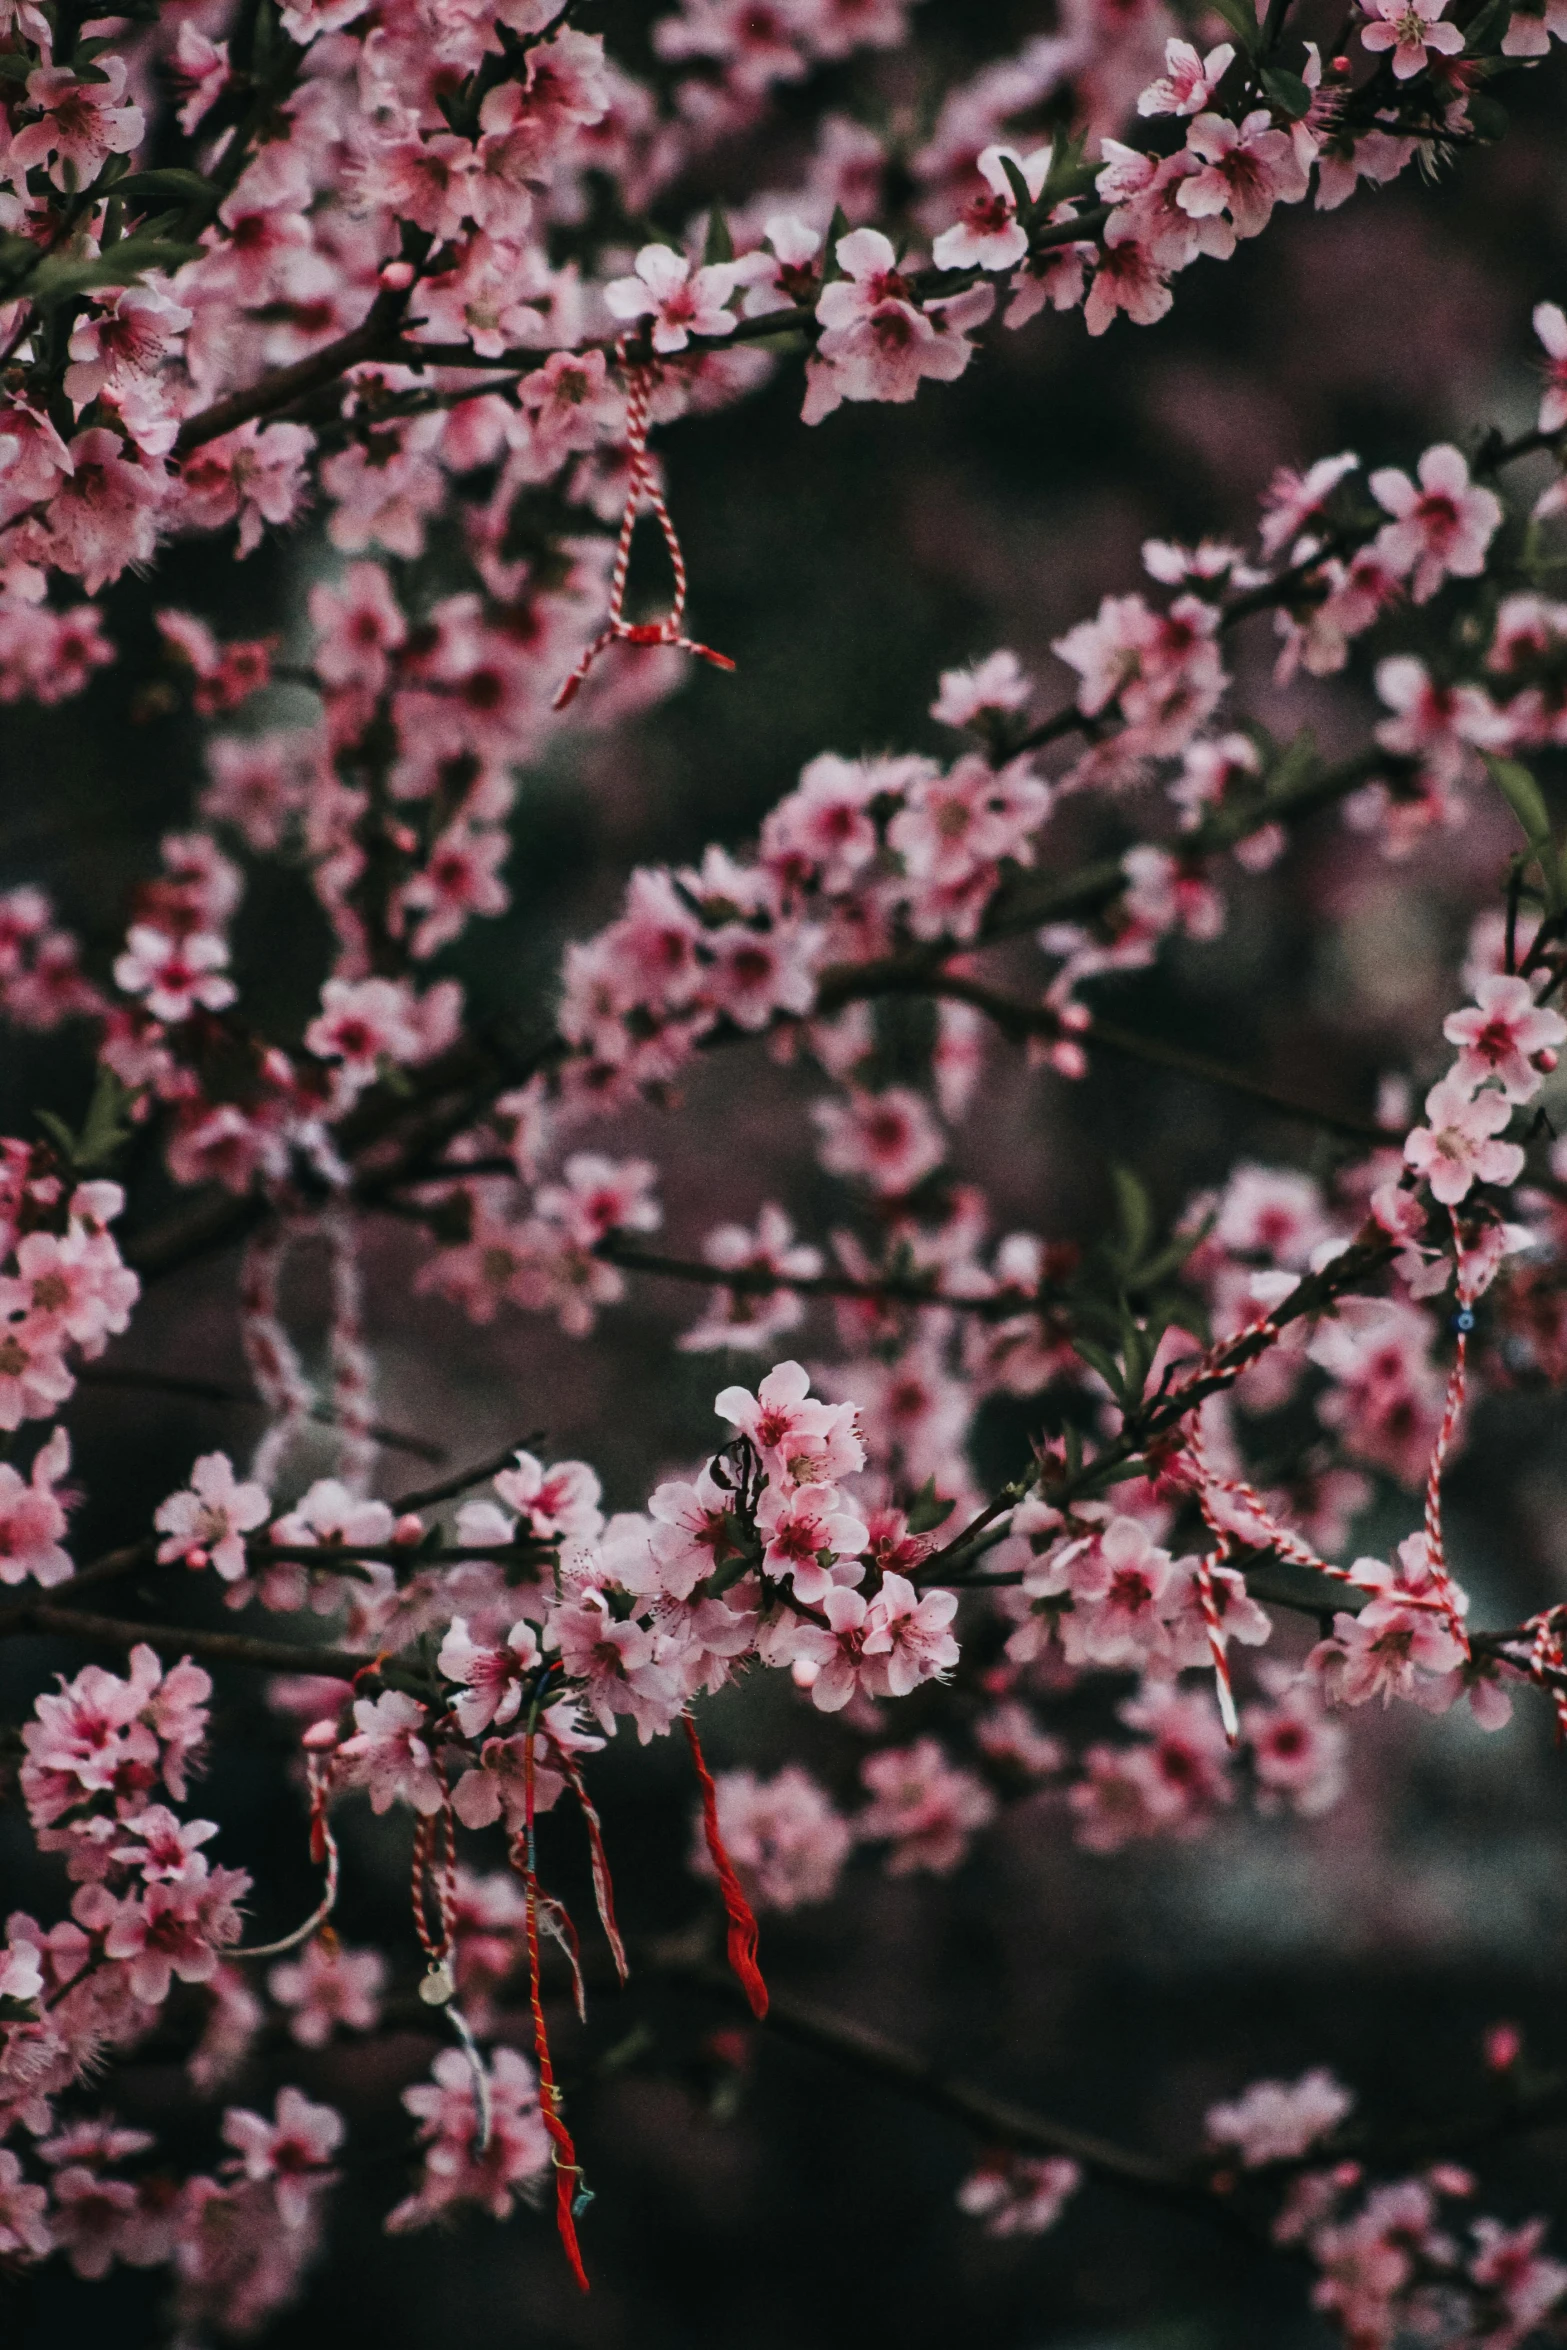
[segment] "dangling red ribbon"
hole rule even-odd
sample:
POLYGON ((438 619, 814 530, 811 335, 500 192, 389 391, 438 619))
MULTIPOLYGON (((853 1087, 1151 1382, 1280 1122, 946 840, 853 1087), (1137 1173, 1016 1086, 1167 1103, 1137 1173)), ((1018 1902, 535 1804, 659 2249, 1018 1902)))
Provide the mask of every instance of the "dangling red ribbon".
POLYGON ((591 2290, 578 2244, 573 2207, 581 2174, 573 2141, 557 2110, 558 2095, 549 2048, 541 1995, 538 1917, 539 1897, 534 1858, 535 1780, 534 1753, 535 1733, 530 1725, 524 1740, 525 1831, 521 1841, 525 1899, 530 2001, 539 2084, 541 2117, 553 2145, 556 2175, 556 2216, 559 2235, 581 2291, 591 2290))
POLYGON ((717 1790, 703 1755, 693 1717, 687 1710, 682 1718, 702 1793, 705 1841, 716 1872, 729 1925, 727 1941, 728 1961, 742 1986, 755 2016, 763 2019, 768 2011, 769 1995, 757 1962, 758 1925, 723 1843, 717 1816, 717 1790))

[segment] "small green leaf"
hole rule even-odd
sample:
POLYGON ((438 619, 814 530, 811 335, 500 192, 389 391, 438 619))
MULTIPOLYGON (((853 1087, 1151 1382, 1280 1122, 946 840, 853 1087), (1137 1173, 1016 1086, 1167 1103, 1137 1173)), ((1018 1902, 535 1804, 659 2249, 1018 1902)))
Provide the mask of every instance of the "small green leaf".
POLYGON ((1026 227, 1034 216, 1035 200, 1029 190, 1023 173, 1016 159, 1004 148, 1000 152, 999 159, 1011 190, 1019 219, 1026 227))
POLYGON ((14 52, 0 52, 0 78, 23 84, 37 68, 36 59, 14 52))
POLYGON ((851 225, 841 204, 835 206, 825 242, 823 280, 824 284, 840 278, 846 274, 837 260, 837 249, 839 242, 850 234, 851 225))
POLYGON ((956 1507, 955 1499, 942 1498, 937 1494, 934 1477, 929 1477, 907 1509, 907 1521, 910 1532, 920 1534, 933 1531, 945 1523, 956 1507))
POLYGON ((1266 780, 1269 800, 1288 797, 1308 779, 1317 764, 1318 749, 1314 730, 1308 725, 1303 725, 1282 752, 1266 780))
POLYGON ((1499 46, 1507 31, 1512 15, 1511 0, 1488 0, 1488 5, 1484 6, 1465 28, 1465 45, 1471 55, 1499 46))
POLYGON ((127 286, 145 271, 157 268, 173 269, 198 256, 203 249, 197 245, 138 235, 116 244, 107 255, 81 260, 45 258, 32 276, 27 288, 33 300, 40 305, 58 302, 99 286, 127 286))
POLYGON ((1260 28, 1253 8, 1247 0, 1212 0, 1215 10, 1235 34, 1248 54, 1254 54, 1260 41, 1260 28))
POLYGON ((704 253, 704 264, 708 266, 730 262, 734 257, 733 238, 725 215, 720 206, 715 203, 709 212, 704 253))
POLYGON ((1509 116, 1507 110, 1498 100, 1486 93, 1472 91, 1468 103, 1468 122, 1478 139, 1490 142, 1498 141, 1505 136, 1509 127, 1509 116))
POLYGON ((1312 101, 1312 93, 1304 81, 1295 73, 1279 68, 1267 68, 1261 74, 1263 89, 1275 109, 1291 121, 1299 121, 1309 112, 1312 101))
POLYGON ((1152 1212, 1146 1191, 1137 1176, 1124 1166, 1114 1165, 1111 1170, 1121 1228, 1123 1256, 1129 1268, 1139 1263, 1147 1249, 1153 1230, 1152 1212))
POLYGON ((151 200, 160 200, 167 204, 185 204, 198 199, 203 199, 214 193, 212 181, 197 171, 176 167, 167 167, 132 173, 114 183, 111 191, 115 196, 138 204, 151 200))
POLYGON ((1511 806, 1531 846, 1537 849, 1543 844, 1549 846, 1552 836, 1549 814, 1539 786, 1530 770, 1518 761, 1488 755, 1485 762, 1493 779, 1511 806))
POLYGON ((1117 1401, 1123 1401, 1125 1397, 1125 1382, 1121 1365, 1109 1349, 1079 1334, 1074 1341, 1075 1351, 1104 1381, 1117 1401))

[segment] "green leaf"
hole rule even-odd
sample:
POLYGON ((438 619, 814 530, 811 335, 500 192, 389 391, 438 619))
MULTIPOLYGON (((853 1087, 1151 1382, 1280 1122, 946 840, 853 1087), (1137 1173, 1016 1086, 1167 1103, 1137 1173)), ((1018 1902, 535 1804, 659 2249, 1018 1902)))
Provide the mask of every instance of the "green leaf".
POLYGON ((1517 760, 1487 755, 1485 762, 1493 779, 1511 806, 1531 846, 1536 849, 1550 845, 1552 837, 1550 818, 1540 787, 1530 770, 1517 760))
POLYGON ((114 182, 111 191, 114 196, 136 203, 153 200, 182 205, 211 196, 215 192, 212 181, 197 171, 176 167, 168 167, 136 172, 114 182))
POLYGON ((145 271, 157 268, 173 269, 198 256, 203 249, 197 245, 138 235, 124 240, 99 257, 81 260, 51 258, 43 260, 29 281, 28 290, 36 304, 51 304, 104 285, 124 286, 133 282, 145 271))
POLYGON ((1312 93, 1304 81, 1295 73, 1279 68, 1267 68, 1260 76, 1264 91, 1275 109, 1291 121, 1299 121, 1309 112, 1312 101, 1312 93))
POLYGON ((23 84, 38 67, 35 58, 9 51, 0 53, 0 78, 23 84))
POLYGON ((1214 9, 1236 35, 1247 54, 1254 54, 1260 41, 1260 28, 1253 8, 1247 0, 1213 0, 1214 9))
POLYGON ((850 233, 851 225, 841 204, 835 207, 825 240, 823 282, 826 283, 841 278, 846 274, 837 260, 837 244, 850 233))
POLYGON ((1016 159, 1004 149, 1000 151, 999 159, 1012 192, 1019 220, 1027 227, 1034 215, 1035 200, 1029 190, 1023 173, 1016 159))
POLYGON ((1122 1366, 1111 1351, 1078 1333, 1074 1341, 1074 1351, 1103 1379, 1118 1403, 1125 1400, 1126 1389, 1122 1366))
POLYGON ((715 203, 709 212, 704 253, 704 264, 708 266, 730 262, 734 257, 734 244, 726 217, 720 206, 715 203))
POLYGON ((109 1068, 100 1066, 80 1134, 75 1134, 62 1118, 47 1110, 35 1111, 36 1120, 75 1173, 94 1173, 110 1166, 133 1132, 128 1113, 136 1097, 109 1068))
POLYGON ((1494 142, 1505 136, 1509 127, 1509 116, 1506 108, 1494 97, 1482 92, 1471 92, 1468 103, 1468 121, 1476 136, 1481 140, 1494 142))
POLYGON ((1086 162, 1086 136, 1071 137, 1063 135, 1058 137, 1053 146, 1051 162, 1037 203, 1038 216, 1045 219, 1057 203, 1083 192, 1097 177, 1100 165, 1086 162))
POLYGON ((1465 46, 1472 55, 1492 47, 1499 47, 1507 31, 1512 15, 1511 0, 1490 0, 1465 28, 1465 46))
POLYGON ((1316 766, 1318 751, 1314 730, 1308 725, 1303 725, 1282 752, 1267 778, 1267 793, 1270 800, 1288 797, 1307 780, 1316 766))
POLYGON ((1151 1208, 1146 1191, 1138 1177, 1129 1168, 1116 1164, 1111 1169, 1122 1235, 1122 1252, 1128 1268, 1137 1265, 1145 1253, 1152 1237, 1153 1221, 1151 1208))
POLYGON ((912 1533, 921 1534, 932 1531, 944 1524, 956 1507, 955 1499, 944 1499, 937 1494, 934 1477, 929 1477, 907 1509, 907 1524, 912 1533))

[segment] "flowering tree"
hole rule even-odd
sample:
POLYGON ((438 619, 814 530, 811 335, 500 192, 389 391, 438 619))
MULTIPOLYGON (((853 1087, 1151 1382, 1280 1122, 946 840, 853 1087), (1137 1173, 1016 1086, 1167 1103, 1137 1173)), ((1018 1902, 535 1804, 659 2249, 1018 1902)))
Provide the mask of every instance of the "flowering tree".
MULTIPOLYGON (((1232 2085, 1159 2154, 1016 2105, 770 1979, 765 1924, 890 1877, 945 1877, 1010 1819, 1096 1854, 1213 1831, 1244 1806, 1295 1835, 1386 1756, 1361 1708, 1567 1722, 1567 1608, 1544 1578, 1519 1613, 1473 1607, 1443 1497, 1477 1414, 1523 1412, 1567 1380, 1567 1155, 1551 1123, 1567 967, 1567 874, 1553 806, 1566 732, 1567 315, 1538 289, 1539 413, 1374 462, 1349 449, 1276 474, 1251 536, 1147 543, 1143 569, 1056 637, 1054 688, 1005 648, 947 671, 907 734, 946 747, 814 756, 749 840, 634 869, 612 914, 566 947, 545 1025, 474 1008, 478 926, 505 913, 518 775, 609 745, 666 696, 744 690, 684 556, 652 433, 789 384, 824 447, 843 407, 934 400, 1044 312, 1053 338, 1157 326, 1198 260, 1228 261, 1286 206, 1330 213, 1417 169, 1458 178, 1540 86, 1560 116, 1560 1, 1379 0, 1354 10, 1081 6, 961 74, 933 31, 920 105, 891 102, 928 17, 909 0, 698 0, 608 35, 566 0, 151 0, 118 17, 23 0, 7 11, 0 277, 0 699, 60 707, 133 658, 141 714, 189 710, 205 746, 178 829, 148 843, 113 936, 81 934, 27 873, 0 900, 0 1008, 20 1039, 46 1037, 49 1102, 0 1145, 0 1633, 12 1664, 17 1906, 0 1945, 0 2269, 167 2270, 182 2342, 265 2329, 329 2243, 334 2184, 372 2162, 355 2093, 393 2076, 403 2127, 387 2229, 541 2204, 580 2286, 595 2267, 581 2027, 641 1980, 736 2009, 708 2055, 738 2081, 755 2017, 943 2110, 973 2133, 960 2208, 994 2236, 1040 2234, 1103 2184, 1277 2260, 1355 2350, 1411 2336, 1497 2348, 1557 2324, 1567 2278, 1532 2216, 1476 2217, 1465 2152, 1559 2109, 1499 2025, 1485 2101, 1429 2126, 1359 2112, 1332 2069, 1232 2085), (1115 979, 1204 953, 1274 889, 1333 919, 1314 844, 1336 826, 1452 911, 1440 1013, 1384 1038, 1364 1108, 1115 1018, 1115 979), (703 1293, 677 1350, 722 1359, 666 1473, 620 1493, 508 1406, 509 1442, 408 1488, 398 1456, 431 1448, 380 1419, 377 1359, 426 1295, 452 1325, 541 1316, 593 1353, 644 1286, 703 1293), (1185 1200, 1163 1197, 1160 1136, 1127 1129, 1079 1237, 997 1227, 979 1147, 1009 1053, 1060 1106, 1110 1062, 1151 1062, 1322 1143, 1309 1166, 1243 1143, 1185 1200), (264 1425, 255 1446, 192 1451, 182 1482, 96 1554, 73 1532, 72 1413, 109 1383, 153 1285, 196 1299, 220 1266, 264 1425), (273 563, 291 591, 279 631, 234 638, 154 585, 152 665, 123 587, 198 539, 273 563), (693 1836, 682 1933, 616 1904, 614 1770, 650 1773, 693 1836), (796 1759, 712 1770, 705 1726, 781 1706, 796 1759), (229 1746, 267 1779, 275 1836, 199 1815, 229 1746), (394 1933, 347 1939, 357 1888, 392 1851, 412 1890, 394 1933), (701 1232, 679 1192, 693 1146, 734 1176, 724 1220, 701 1232), (747 1149, 745 1085, 791 1085, 774 1167, 747 1149), (387 2053, 327 2097, 319 2067, 345 2034, 387 2053), (809 1220, 781 1206, 805 1136, 817 1155, 809 1220), (153 2060, 181 2067, 179 2100, 137 2092, 153 2060)), ((188 1389, 171 1324, 152 1383, 188 1389)))

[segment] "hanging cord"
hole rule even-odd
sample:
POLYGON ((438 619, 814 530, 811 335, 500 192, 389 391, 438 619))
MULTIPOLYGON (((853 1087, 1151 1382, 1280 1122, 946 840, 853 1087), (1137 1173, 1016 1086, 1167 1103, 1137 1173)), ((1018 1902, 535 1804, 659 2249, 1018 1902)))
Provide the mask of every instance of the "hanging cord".
POLYGON ((328 1248, 331 1310, 329 1349, 332 1378, 332 1407, 339 1431, 338 1465, 340 1480, 356 1498, 367 1491, 378 1448, 373 1435, 374 1365, 363 1334, 363 1300, 358 1225, 349 1202, 338 1198, 322 1216, 320 1227, 328 1248))
POLYGON ((313 1409, 315 1399, 298 1354, 280 1319, 279 1292, 283 1268, 303 1227, 298 1219, 279 1214, 268 1226, 247 1241, 241 1263, 239 1291, 242 1342, 246 1360, 270 1421, 251 1458, 250 1477, 270 1492, 286 1452, 313 1409))
POLYGON ((758 1930, 755 1918, 723 1842, 717 1815, 717 1790, 701 1748, 693 1716, 688 1708, 681 1716, 701 1790, 705 1841, 717 1876, 728 1922, 727 1952, 730 1965, 741 1984, 754 2014, 759 2020, 768 2013, 769 1995, 757 1961, 758 1930))
POLYGON ((1477 1293, 1467 1265, 1456 1209, 1449 1208, 1457 1263, 1456 1289, 1459 1307, 1453 1321, 1456 1332, 1455 1357, 1445 1396, 1443 1416, 1430 1461, 1426 1486, 1424 1516, 1428 1567, 1453 1634, 1468 1660, 1471 1652, 1459 1595, 1446 1563, 1441 1508, 1441 1481, 1446 1460, 1465 1401, 1468 1337, 1474 1326, 1474 1301, 1477 1293))
POLYGON ((539 1892, 536 1870, 535 1811, 535 1744, 538 1707, 536 1700, 528 1719, 524 1740, 525 1826, 511 1854, 524 1879, 530 2005, 539 2088, 541 2118, 551 2140, 556 2179, 556 2216, 558 2233, 579 2286, 584 2293, 590 2289, 579 2246, 574 2220, 590 2200, 574 2145, 560 2112, 560 2094, 555 2081, 542 2002, 539 1944, 539 1892))
POLYGON ((287 1935, 269 1944, 233 1947, 223 1954, 227 1958, 257 1958, 283 1955, 325 1929, 336 1905, 339 1885, 339 1853, 326 1810, 331 1781, 331 1765, 307 1754, 306 1765, 310 1797, 310 1851, 313 1862, 326 1868, 326 1881, 322 1900, 302 1925, 287 1935))
POLYGON ((595 1899, 600 1921, 622 1986, 629 1978, 629 1963, 615 1914, 612 1880, 602 1834, 602 1823, 589 1795, 581 1767, 573 1753, 545 1722, 544 1733, 551 1757, 566 1778, 579 1805, 588 1834, 595 1899))
POLYGON ((420 1999, 427 2005, 442 2010, 467 2061, 473 2087, 476 2125, 474 2153, 481 2160, 490 2147, 493 2120, 489 2077, 483 2056, 455 1997, 457 1987, 453 1963, 456 1913, 456 1829, 450 1797, 442 1780, 443 1808, 437 1815, 420 1817, 414 1833, 412 1867, 412 1905, 416 1933, 427 1960, 427 1971, 418 1988, 420 1999), (432 1934, 429 1920, 433 1903, 439 1929, 432 1934))
POLYGON ((734 660, 684 634, 687 576, 682 550, 647 448, 653 371, 646 365, 630 363, 624 337, 616 344, 616 358, 627 384, 626 448, 629 464, 627 493, 612 572, 607 625, 590 643, 554 697, 553 708, 561 711, 571 703, 598 656, 616 641, 640 647, 663 646, 687 652, 725 671, 734 671, 734 660), (624 620, 623 611, 635 525, 645 505, 658 520, 674 577, 674 599, 670 610, 657 621, 632 624, 624 620))

